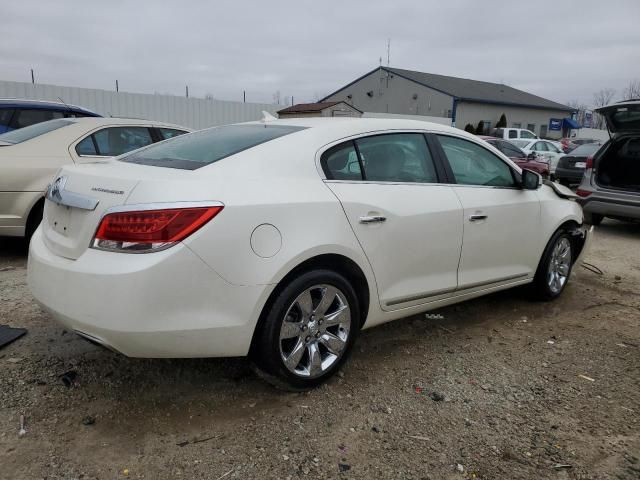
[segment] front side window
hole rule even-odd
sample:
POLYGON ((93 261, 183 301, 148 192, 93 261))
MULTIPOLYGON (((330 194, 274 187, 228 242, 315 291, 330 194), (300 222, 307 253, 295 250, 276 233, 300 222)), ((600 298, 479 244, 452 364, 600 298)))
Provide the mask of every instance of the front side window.
POLYGON ((97 148, 97 155, 104 156, 117 156, 145 146, 150 145, 153 141, 148 127, 109 127, 92 134, 97 148))
POLYGON ((551 143, 545 142, 546 146, 548 151, 555 153, 561 153, 560 151, 555 145, 551 143))
POLYGON ((72 122, 64 119, 59 119, 35 124, 30 126, 9 132, 0 135, 0 141, 15 144, 30 140, 39 136, 72 124, 72 122))
POLYGON ((126 162, 161 167, 193 170, 200 168, 261 144, 307 128, 287 125, 230 125, 203 130, 187 135, 182 135, 149 147, 139 152, 134 153, 119 160, 126 162))
POLYGON ((423 134, 417 133, 399 133, 397 134, 386 134, 360 138, 355 141, 359 151, 364 171, 364 176, 367 181, 398 182, 437 183, 437 177, 434 163, 423 134))
POLYGON ((547 150, 547 145, 543 142, 536 142, 533 146, 532 150, 539 152, 546 152, 547 150))
POLYGON ((486 149, 472 142, 460 138, 442 135, 438 135, 439 141, 450 165, 457 184, 505 187, 514 187, 514 181, 511 169, 504 161, 486 149))

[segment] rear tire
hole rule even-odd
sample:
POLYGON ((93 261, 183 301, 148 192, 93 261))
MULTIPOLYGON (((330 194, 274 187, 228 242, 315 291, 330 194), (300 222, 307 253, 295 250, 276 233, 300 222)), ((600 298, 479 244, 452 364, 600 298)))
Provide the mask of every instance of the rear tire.
POLYGON ((532 286, 534 297, 540 300, 548 301, 557 298, 562 293, 568 282, 571 273, 573 262, 573 244, 569 233, 564 230, 558 230, 552 237, 546 246, 536 272, 532 286))
POLYGON ((302 391, 311 389, 321 384, 334 374, 344 362, 351 350, 360 327, 360 312, 356 292, 347 279, 334 271, 318 269, 304 273, 290 281, 280 292, 270 305, 259 331, 250 357, 256 372, 268 382, 279 388, 291 391, 302 391))
POLYGON ((39 201, 33 208, 29 214, 25 230, 25 239, 28 245, 32 236, 40 224, 43 218, 44 203, 39 201))

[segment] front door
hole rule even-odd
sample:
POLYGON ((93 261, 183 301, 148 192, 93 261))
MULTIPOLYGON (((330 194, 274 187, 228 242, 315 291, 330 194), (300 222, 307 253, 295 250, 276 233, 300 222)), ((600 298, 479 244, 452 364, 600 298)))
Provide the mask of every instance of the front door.
POLYGON ((536 191, 517 189, 513 170, 506 162, 479 144, 456 136, 438 135, 438 140, 456 183, 453 188, 463 207, 464 235, 458 277, 459 290, 487 287, 497 284, 520 280, 533 276, 538 263, 537 252, 541 213, 539 200, 536 191))
POLYGON ((457 272, 462 240, 462 212, 460 202, 450 185, 442 184, 424 135, 420 133, 394 133, 364 137, 338 145, 323 154, 321 162, 327 176, 327 184, 340 200, 350 223, 374 271, 381 307, 386 310, 393 310, 436 300, 453 294, 457 286, 457 272))

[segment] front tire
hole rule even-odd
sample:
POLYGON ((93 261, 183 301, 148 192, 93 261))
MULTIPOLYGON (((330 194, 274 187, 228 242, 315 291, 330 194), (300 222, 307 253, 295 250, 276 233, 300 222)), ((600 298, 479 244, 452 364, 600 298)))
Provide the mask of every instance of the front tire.
POLYGON ((546 246, 534 278, 533 286, 533 290, 535 297, 541 300, 552 300, 558 297, 562 292, 568 282, 572 268, 573 262, 573 246, 570 235, 566 230, 559 230, 552 237, 546 246))
POLYGON ((356 293, 351 284, 340 274, 327 270, 311 270, 293 279, 283 288, 271 304, 257 337, 252 354, 252 361, 258 374, 277 387, 288 390, 301 391, 316 387, 334 374, 346 360, 360 328, 360 313, 356 293))

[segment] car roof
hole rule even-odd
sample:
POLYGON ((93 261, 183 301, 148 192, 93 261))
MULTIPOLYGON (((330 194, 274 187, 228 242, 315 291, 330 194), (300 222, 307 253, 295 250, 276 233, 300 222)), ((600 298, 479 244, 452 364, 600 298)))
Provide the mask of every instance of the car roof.
POLYGON ((193 129, 186 127, 169 123, 141 119, 112 117, 80 117, 78 118, 72 118, 64 119, 70 122, 92 128, 95 127, 111 125, 133 125, 153 126, 163 128, 168 128, 177 129, 190 132, 194 130, 193 129))
POLYGON ((26 99, 0 98, 0 108, 18 108, 41 109, 51 109, 55 110, 80 112, 95 116, 99 116, 99 114, 87 109, 75 105, 58 102, 26 99))
MULTIPOLYGON (((418 120, 406 119, 369 118, 343 117, 339 118, 329 117, 315 117, 313 118, 295 118, 277 119, 264 121, 246 122, 246 125, 258 124, 267 125, 277 125, 303 127, 313 132, 314 138, 318 141, 329 143, 345 138, 362 134, 393 130, 425 130, 440 133, 448 133, 478 141, 477 137, 463 130, 440 124, 418 120)), ((304 133, 304 131, 297 134, 298 135, 304 133)))

